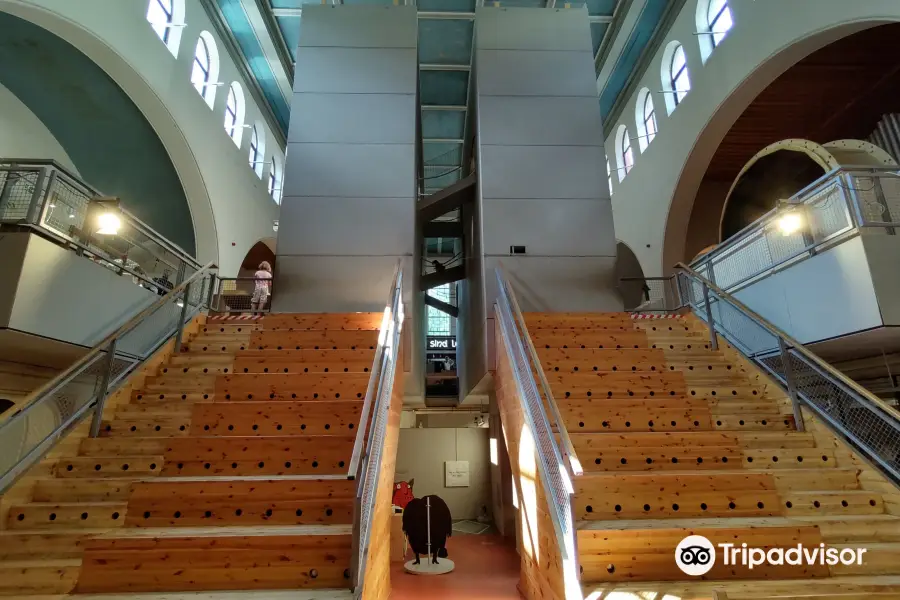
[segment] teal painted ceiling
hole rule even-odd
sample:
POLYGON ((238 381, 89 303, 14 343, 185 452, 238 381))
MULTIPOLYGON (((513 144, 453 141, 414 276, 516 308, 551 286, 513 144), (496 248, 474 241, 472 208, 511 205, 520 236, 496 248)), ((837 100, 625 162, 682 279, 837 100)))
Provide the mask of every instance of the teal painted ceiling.
POLYGON ((124 207, 193 256, 195 250, 194 231, 187 200, 176 171, 162 143, 141 112, 124 92, 100 67, 70 44, 42 28, 4 12, 0 12, 0 83, 7 88, 41 120, 59 142, 85 181, 105 194, 121 197, 124 207))
MULTIPOLYGON (((397 0, 401 3, 416 5, 419 15, 420 96, 422 105, 422 129, 426 170, 432 189, 452 183, 459 174, 464 137, 472 135, 466 131, 473 43, 474 11, 478 6, 491 5, 494 0, 397 0)), ((291 80, 304 5, 320 4, 323 0, 216 0, 232 34, 284 130, 288 115, 287 101, 278 89, 274 72, 281 67, 291 80), (278 67, 264 56, 260 40, 269 35, 278 48, 284 64, 278 67), (267 27, 254 29, 252 15, 262 11, 267 27)), ((674 0, 500 0, 501 7, 556 8, 588 8, 596 68, 599 73, 614 31, 627 37, 624 49, 614 57, 614 68, 599 100, 604 118, 624 90, 640 57, 656 33, 666 5, 674 0), (628 32, 618 31, 620 22, 634 4, 640 12, 636 25, 628 32)), ((396 0, 325 0, 331 4, 358 5, 393 5, 396 0)))

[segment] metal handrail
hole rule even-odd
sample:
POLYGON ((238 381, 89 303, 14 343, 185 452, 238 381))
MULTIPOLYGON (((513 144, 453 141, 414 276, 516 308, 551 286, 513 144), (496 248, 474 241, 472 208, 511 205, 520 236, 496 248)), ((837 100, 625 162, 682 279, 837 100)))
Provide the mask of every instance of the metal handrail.
POLYGON ((386 333, 390 324, 389 310, 393 308, 395 295, 400 277, 402 263, 398 260, 392 279, 390 301, 390 305, 385 308, 379 332, 378 342, 375 353, 359 421, 360 425, 357 430, 348 470, 348 479, 356 479, 359 471, 368 427, 369 415, 381 370, 386 333))
POLYGON ((0 433, 16 430, 35 409, 59 396, 66 396, 69 384, 78 385, 77 379, 89 372, 90 367, 101 366, 98 384, 86 402, 51 431, 25 455, 0 474, 0 494, 4 491, 22 474, 38 460, 69 430, 86 416, 93 409, 93 419, 89 434, 95 438, 99 433, 104 405, 109 395, 123 380, 172 337, 176 338, 175 353, 179 350, 184 325, 208 300, 207 279, 216 268, 213 263, 209 263, 177 287, 139 311, 127 321, 92 347, 87 353, 65 370, 30 394, 16 411, 0 425, 0 433), (117 351, 117 343, 129 333, 135 330, 169 303, 180 308, 177 323, 157 338, 142 356, 117 351), (113 368, 117 360, 129 363, 129 367, 113 376, 113 368), (198 296, 196 302, 192 305, 191 287, 201 285, 198 296))
POLYGON ((403 297, 403 275, 402 264, 399 260, 379 334, 379 341, 364 405, 369 404, 369 409, 364 406, 354 447, 349 477, 357 481, 354 509, 351 579, 355 599, 362 597, 371 533, 371 521, 375 512, 385 438, 391 408, 395 375, 399 360, 400 337, 404 320, 403 297))
POLYGON ((495 269, 499 286, 506 292, 512 309, 512 313, 521 333, 521 337, 525 340, 530 362, 537 373, 547 404, 550 408, 553 421, 551 425, 560 436, 562 441, 561 451, 565 459, 564 463, 571 477, 577 477, 583 475, 583 469, 565 425, 557 403, 543 369, 537 352, 527 328, 526 322, 515 293, 501 264, 495 269))
POLYGON ((745 305, 732 295, 718 287, 715 283, 711 282, 689 266, 682 263, 677 263, 675 268, 684 272, 743 313, 774 336, 784 341, 787 346, 803 356, 826 374, 890 415, 900 422, 900 411, 889 405, 825 361, 791 336, 745 305))
POLYGON ((805 346, 688 266, 679 262, 675 276, 684 286, 678 286, 682 306, 689 306, 709 326, 711 344, 715 345, 717 332, 731 342, 733 346, 785 388, 791 401, 797 430, 804 431, 804 423, 801 406, 806 405, 838 436, 859 452, 860 456, 881 472, 895 485, 900 487, 900 413, 809 350, 805 346), (741 319, 772 340, 754 351, 758 336, 742 334, 741 319), (695 299, 696 287, 702 287, 702 299, 695 299), (735 311, 740 319, 735 319, 729 310, 735 311))
POLYGON ((508 292, 498 271, 498 280, 501 284, 497 300, 499 326, 503 343, 509 358, 524 417, 535 441, 537 458, 543 475, 541 479, 558 548, 560 553, 565 600, 581 600, 583 596, 580 581, 580 573, 574 505, 574 487, 549 421, 521 338, 527 338, 527 330, 519 331, 508 292))

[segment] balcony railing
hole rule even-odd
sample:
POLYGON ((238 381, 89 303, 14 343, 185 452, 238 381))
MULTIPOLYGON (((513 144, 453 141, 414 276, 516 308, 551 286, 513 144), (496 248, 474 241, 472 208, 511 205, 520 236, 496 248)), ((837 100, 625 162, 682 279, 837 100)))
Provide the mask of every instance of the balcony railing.
POLYGON ((93 220, 92 203, 104 195, 53 160, 0 158, 0 226, 28 228, 121 275, 130 277, 136 284, 163 295, 202 268, 193 257, 123 208, 115 209, 122 224, 115 235, 100 235, 93 220))
POLYGON ((724 290, 732 292, 769 274, 776 272, 857 235, 862 232, 895 235, 895 227, 900 227, 900 173, 896 170, 877 168, 849 168, 834 170, 799 192, 778 208, 774 209, 691 264, 692 268, 724 290))

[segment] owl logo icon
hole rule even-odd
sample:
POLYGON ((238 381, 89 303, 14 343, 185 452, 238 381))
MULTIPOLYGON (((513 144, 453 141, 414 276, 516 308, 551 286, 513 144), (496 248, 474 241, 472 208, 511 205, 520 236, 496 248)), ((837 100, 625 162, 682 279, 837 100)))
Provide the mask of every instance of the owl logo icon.
POLYGON ((675 550, 675 562, 682 572, 690 576, 700 576, 709 572, 715 564, 715 549, 712 543, 704 536, 692 535, 684 538, 677 546, 675 550))

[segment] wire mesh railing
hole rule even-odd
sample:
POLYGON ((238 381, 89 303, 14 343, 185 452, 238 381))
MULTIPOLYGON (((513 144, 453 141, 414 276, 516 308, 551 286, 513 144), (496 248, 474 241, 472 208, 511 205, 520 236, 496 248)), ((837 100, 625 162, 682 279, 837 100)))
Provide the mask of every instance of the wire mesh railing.
POLYGON ((388 302, 385 308, 374 359, 347 476, 357 481, 354 511, 352 565, 351 570, 354 598, 362 598, 365 572, 370 550, 372 521, 375 515, 377 493, 394 389, 394 381, 399 359, 400 342, 404 316, 403 301, 403 273, 399 261, 394 276, 388 302))
POLYGON ((239 277, 237 278, 216 278, 213 295, 210 305, 211 312, 228 313, 244 313, 261 314, 270 312, 273 287, 273 278, 239 277))
POLYGON ((717 343, 717 335, 721 336, 748 359, 779 383, 792 401, 794 421, 799 431, 805 428, 801 407, 806 407, 895 484, 900 486, 900 412, 886 403, 846 376, 691 267, 681 264, 672 279, 678 294, 666 307, 667 311, 690 309, 710 327, 710 338, 714 348, 717 343))
POLYGON ((54 161, 35 159, 0 159, 0 225, 31 228, 97 263, 133 280, 135 284, 162 295, 195 273, 201 266, 193 257, 120 206, 116 200, 108 198, 54 161), (98 217, 111 211, 120 222, 115 234, 103 233, 98 217))
MULTIPOLYGON (((499 289, 497 302, 499 326, 504 347, 509 358, 518 396, 522 403, 522 411, 537 448, 537 457, 543 486, 558 548, 562 563, 561 567, 566 600, 582 599, 573 503, 574 489, 570 474, 572 465, 565 460, 556 438, 558 433, 567 440, 568 436, 559 414, 554 412, 558 428, 553 428, 532 369, 532 363, 523 341, 527 334, 517 323, 516 315, 518 308, 511 297, 509 284, 499 268, 497 274, 499 289)), ((547 396, 548 404, 555 406, 551 396, 547 396)))
POLYGON ((804 259, 865 229, 867 233, 894 233, 893 228, 900 227, 900 175, 894 170, 879 168, 847 168, 830 172, 703 256, 692 262, 691 267, 725 290, 732 291, 754 280, 804 259))
POLYGON ((198 312, 207 308, 214 266, 210 264, 202 268, 173 290, 143 309, 90 350, 87 354, 23 401, 16 412, 0 425, 0 493, 4 492, 16 479, 33 465, 67 433, 87 416, 94 414, 89 435, 96 437, 100 433, 103 408, 107 398, 133 373, 164 344, 175 337, 175 352, 179 350, 183 328, 198 312))

